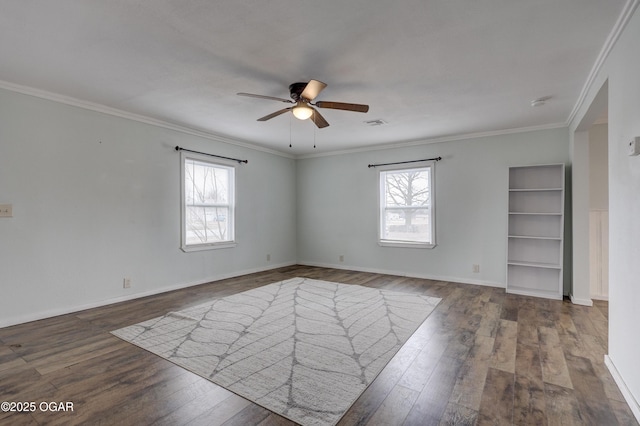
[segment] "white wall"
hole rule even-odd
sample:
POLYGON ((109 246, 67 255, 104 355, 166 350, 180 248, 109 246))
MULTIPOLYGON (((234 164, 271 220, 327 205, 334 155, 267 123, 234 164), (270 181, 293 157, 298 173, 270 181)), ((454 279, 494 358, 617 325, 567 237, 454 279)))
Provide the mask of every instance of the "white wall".
POLYGON ((640 321, 640 220, 640 156, 628 157, 625 144, 633 137, 640 136, 640 51, 640 13, 637 8, 593 83, 586 97, 587 102, 581 107, 571 125, 572 131, 579 127, 589 113, 591 101, 596 99, 598 90, 608 81, 609 147, 608 151, 609 165, 609 350, 606 362, 636 417, 640 422, 640 370, 637 365, 640 358, 640 340, 637 325, 640 321))
POLYGON ((589 210, 608 210, 608 124, 599 124, 592 126, 589 131, 589 210))
POLYGON ((640 13, 636 12, 609 59, 609 159, 610 271, 609 279, 610 289, 610 311, 609 356, 636 401, 635 408, 636 417, 640 420, 638 401, 640 401, 640 370, 637 365, 640 358, 640 334, 637 327, 640 322, 640 200, 640 156, 630 157, 626 153, 627 143, 631 138, 640 135, 640 13))
POLYGON ((0 89, 0 204, 13 203, 13 218, 0 218, 0 327, 12 324, 118 300, 287 264, 295 263, 295 160, 208 139, 0 89), (180 250, 180 194, 179 155, 173 148, 177 145, 195 150, 248 159, 249 163, 237 168, 237 248, 185 253, 180 250), (132 289, 124 290, 122 284, 124 276, 132 279, 132 289), (266 261, 266 253, 271 254, 271 262, 266 261))
POLYGON ((563 128, 391 149, 303 159, 298 161, 297 201, 298 205, 298 258, 300 263, 382 272, 504 287, 506 275, 506 258, 508 166, 535 164, 566 163, 569 157, 569 132, 563 128), (438 157, 444 158, 436 166, 436 229, 437 247, 433 249, 421 249, 382 247, 377 245, 377 207, 378 185, 376 168, 367 168, 368 164, 438 157), (480 264, 480 273, 472 273, 472 264, 480 264), (344 262, 339 261, 339 255, 344 255, 344 262))
POLYGON ((14 218, 0 218, 0 252, 1 288, 9 296, 0 298, 0 327, 21 322, 241 274, 298 262, 504 286, 507 206, 507 166, 512 165, 567 162, 568 140, 566 128, 306 159, 297 161, 276 155, 0 89, 0 204, 13 203, 14 218), (179 251, 179 156, 174 146, 249 159, 249 164, 238 166, 237 248, 189 253, 179 251), (370 163, 430 157, 443 156, 436 168, 436 214, 438 246, 432 250, 385 248, 377 246, 377 171, 366 167, 370 163), (121 288, 124 277, 132 278, 132 289, 121 288), (471 273, 473 263, 481 264, 481 273, 471 273))

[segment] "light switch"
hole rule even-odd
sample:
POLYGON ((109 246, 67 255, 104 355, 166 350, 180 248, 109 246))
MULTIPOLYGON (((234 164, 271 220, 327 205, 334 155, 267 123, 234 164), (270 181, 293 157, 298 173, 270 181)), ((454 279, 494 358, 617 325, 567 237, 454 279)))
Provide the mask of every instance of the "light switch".
POLYGON ((631 156, 635 156, 640 154, 640 137, 635 137, 629 142, 628 149, 628 155, 631 156))
POLYGON ((0 217, 12 217, 12 204, 0 204, 0 217))

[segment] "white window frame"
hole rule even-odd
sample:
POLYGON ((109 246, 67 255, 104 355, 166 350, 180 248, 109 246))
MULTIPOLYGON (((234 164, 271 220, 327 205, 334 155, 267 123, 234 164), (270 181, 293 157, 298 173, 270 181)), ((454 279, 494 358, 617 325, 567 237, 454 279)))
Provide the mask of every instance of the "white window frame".
MULTIPOLYGON (((181 201, 181 248, 184 252, 188 252, 235 247, 237 244, 235 238, 235 210, 236 190, 235 179, 236 164, 230 161, 226 161, 222 159, 213 159, 209 156, 182 151, 180 158, 181 188, 180 193, 181 201), (185 189, 186 181, 186 174, 185 165, 188 160, 191 160, 217 167, 229 170, 230 174, 229 185, 228 204, 220 205, 229 208, 229 213, 227 217, 230 235, 228 240, 218 242, 194 244, 187 244, 186 213, 186 193, 185 189)), ((213 207, 217 206, 212 204, 213 207)))
POLYGON ((436 220, 435 209, 436 204, 435 197, 435 161, 426 161, 410 165, 406 165, 400 166, 396 165, 382 166, 378 169, 378 209, 378 245, 386 247, 424 248, 429 249, 436 247, 436 228, 435 224, 436 220), (429 174, 430 194, 430 205, 428 209, 430 214, 430 222, 431 242, 410 241, 387 239, 383 238, 385 222, 385 213, 387 206, 385 205, 386 195, 385 193, 386 185, 384 178, 387 172, 395 172, 410 171, 413 170, 428 170, 429 174))

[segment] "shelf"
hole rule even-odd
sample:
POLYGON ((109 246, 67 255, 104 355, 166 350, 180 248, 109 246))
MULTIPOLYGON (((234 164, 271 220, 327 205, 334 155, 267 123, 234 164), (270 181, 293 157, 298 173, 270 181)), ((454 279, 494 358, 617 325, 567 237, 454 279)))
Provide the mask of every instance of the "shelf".
POLYGON ((509 188, 520 189, 555 188, 559 188, 563 189, 564 185, 564 168, 562 164, 552 164, 550 165, 522 166, 509 168, 509 188))
POLYGON ((525 239, 519 238, 512 238, 508 240, 508 251, 507 260, 509 264, 517 263, 528 266, 550 267, 559 265, 559 260, 561 257, 561 240, 557 239, 543 238, 529 238, 525 239))
POLYGON ((554 216, 562 216, 562 213, 555 213, 531 212, 509 212, 509 215, 535 215, 554 216))
POLYGON ((562 191, 562 188, 510 188, 509 191, 512 192, 549 192, 562 191))
POLYGON ((507 293, 520 295, 524 296, 541 297, 558 300, 562 300, 563 296, 555 291, 533 290, 529 288, 523 288, 511 287, 507 289, 507 293))
POLYGON ((543 240, 547 240, 560 241, 563 239, 559 237, 547 236, 538 236, 518 235, 508 235, 508 238, 526 239, 543 240))
POLYGON ((525 267, 538 268, 555 269, 559 269, 562 267, 558 264, 556 264, 537 262, 524 261, 512 260, 508 260, 507 264, 510 265, 521 266, 525 267))
POLYGON ((547 238, 561 238, 562 232, 562 216, 559 214, 531 215, 533 214, 510 214, 508 221, 508 229, 509 235, 518 236, 523 236, 547 238))
POLYGON ((564 164, 552 164, 550 165, 509 167, 508 205, 507 272, 506 292, 562 300, 563 293, 564 179, 564 164))
POLYGON ((561 268, 543 268, 509 264, 507 270, 509 280, 507 288, 507 292, 532 296, 558 299, 562 299, 562 272, 561 268))
POLYGON ((516 213, 552 213, 559 214, 562 212, 563 198, 563 191, 509 191, 509 211, 516 213))

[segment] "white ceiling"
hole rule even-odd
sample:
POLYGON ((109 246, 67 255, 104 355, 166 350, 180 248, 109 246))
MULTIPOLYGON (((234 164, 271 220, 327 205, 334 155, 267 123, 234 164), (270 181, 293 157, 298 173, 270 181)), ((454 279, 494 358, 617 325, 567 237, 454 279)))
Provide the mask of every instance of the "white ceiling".
POLYGON ((607 38, 623 8, 625 0, 274 0, 152 0, 0 0, 0 81, 31 87, 221 136, 225 136, 295 155, 299 155, 416 140, 459 136, 467 134, 565 124, 607 38), (286 114, 262 123, 255 119, 287 106, 278 102, 236 96, 237 91, 287 98, 289 83, 318 79, 329 85, 316 99, 370 104, 368 114, 321 109, 331 126, 317 131, 311 121, 300 122, 286 114), (552 96, 543 107, 531 108, 530 101, 543 96, 552 96), (388 122, 381 126, 367 126, 363 121, 378 119, 388 122))

